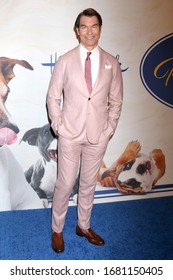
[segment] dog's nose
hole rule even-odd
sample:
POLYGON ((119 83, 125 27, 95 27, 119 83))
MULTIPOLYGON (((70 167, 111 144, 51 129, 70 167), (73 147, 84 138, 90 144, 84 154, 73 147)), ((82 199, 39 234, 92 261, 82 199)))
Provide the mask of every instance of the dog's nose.
POLYGON ((13 125, 8 127, 13 130, 16 134, 18 134, 20 130, 19 129, 17 125, 13 125))
POLYGON ((17 134, 18 134, 20 130, 19 130, 18 126, 10 122, 5 122, 7 123, 3 123, 2 126, 3 127, 9 128, 10 129, 16 133, 17 134))

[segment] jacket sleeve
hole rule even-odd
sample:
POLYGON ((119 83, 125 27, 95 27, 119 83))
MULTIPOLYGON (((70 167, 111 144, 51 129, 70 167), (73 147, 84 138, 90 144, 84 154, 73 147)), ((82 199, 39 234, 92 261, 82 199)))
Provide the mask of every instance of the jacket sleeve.
POLYGON ((60 126, 62 121, 61 116, 61 105, 62 101, 63 83, 63 66, 61 58, 61 56, 56 63, 51 77, 48 89, 47 98, 46 96, 46 101, 48 116, 50 120, 51 126, 55 134, 57 134, 59 126, 60 126))
POLYGON ((118 61, 116 59, 115 62, 113 65, 113 76, 111 84, 108 102, 109 121, 109 122, 113 129, 113 134, 115 130, 116 129, 121 112, 122 108, 123 96, 123 83, 121 69, 118 61))

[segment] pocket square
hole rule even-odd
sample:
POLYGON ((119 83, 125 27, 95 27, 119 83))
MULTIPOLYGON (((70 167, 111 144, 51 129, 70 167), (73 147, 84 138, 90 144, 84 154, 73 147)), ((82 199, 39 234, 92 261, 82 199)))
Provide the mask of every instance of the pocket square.
POLYGON ((105 69, 112 69, 112 65, 110 64, 106 64, 105 67, 105 69))

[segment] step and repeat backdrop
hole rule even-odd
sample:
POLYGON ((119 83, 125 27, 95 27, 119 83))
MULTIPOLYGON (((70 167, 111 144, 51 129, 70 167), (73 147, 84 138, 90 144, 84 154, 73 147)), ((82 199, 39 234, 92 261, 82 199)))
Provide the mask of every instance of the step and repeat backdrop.
MULTIPOLYGON (((97 10, 102 16, 103 24, 100 42, 100 46, 118 59, 122 72, 124 84, 124 98, 122 114, 115 134, 110 141, 98 179, 95 197, 95 203, 105 203, 173 195, 173 84, 173 20, 172 15, 173 1, 169 0, 109 0, 105 1, 99 0, 88 1, 70 0, 32 0, 28 1, 18 0, 0 0, 1 7, 0 12, 0 35, 1 39, 0 52, 0 211, 43 208, 51 207, 51 203, 57 175, 57 157, 56 153, 57 141, 52 134, 48 122, 45 103, 47 91, 54 65, 58 57, 74 47, 78 44, 73 28, 77 15, 86 8, 91 7, 97 10), (117 159, 130 150, 134 155, 133 159, 124 163, 124 170, 117 176, 116 171, 117 159), (117 178, 117 184, 113 183, 112 178, 117 178), (109 170, 114 166, 114 174, 109 170), (139 154, 137 151, 140 146, 139 154)), ((76 205, 78 182, 77 178, 73 193, 69 201, 70 205, 76 205)))

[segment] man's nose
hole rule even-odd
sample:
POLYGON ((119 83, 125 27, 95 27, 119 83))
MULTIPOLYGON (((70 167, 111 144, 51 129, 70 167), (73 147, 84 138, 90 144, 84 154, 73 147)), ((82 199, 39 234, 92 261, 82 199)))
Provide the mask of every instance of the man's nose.
POLYGON ((87 33, 90 34, 92 33, 92 27, 88 27, 87 29, 87 33))

